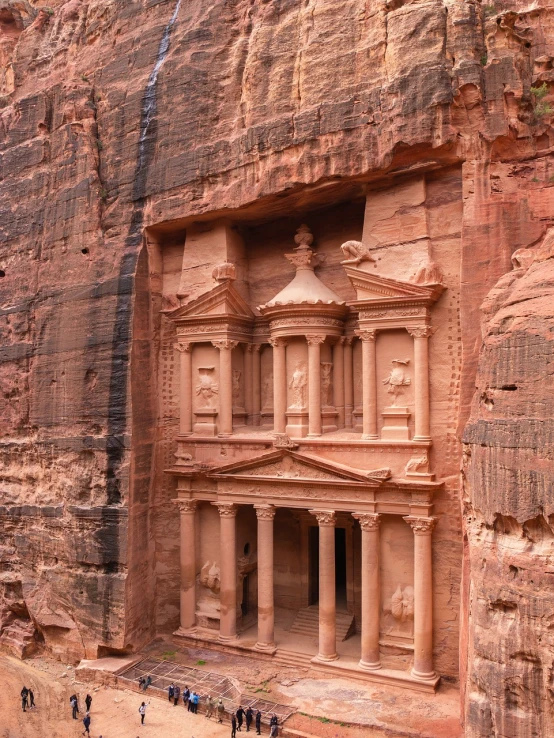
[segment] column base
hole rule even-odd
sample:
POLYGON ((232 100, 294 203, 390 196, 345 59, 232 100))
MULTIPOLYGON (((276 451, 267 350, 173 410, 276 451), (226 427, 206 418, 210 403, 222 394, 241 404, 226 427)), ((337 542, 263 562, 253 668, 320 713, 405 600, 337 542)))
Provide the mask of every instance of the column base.
POLYGON ((220 634, 217 638, 218 642, 227 644, 229 643, 233 643, 238 641, 238 637, 237 634, 236 634, 229 636, 224 636, 220 634))
POLYGON ((414 436, 412 440, 414 441, 427 442, 431 442, 432 438, 429 436, 414 435, 414 436))
POLYGON ((359 668, 368 671, 376 671, 382 668, 380 661, 372 662, 367 662, 361 659, 358 664, 359 668))
POLYGON ((254 651, 255 650, 262 653, 272 654, 271 655, 275 654, 277 649, 275 643, 265 643, 257 642, 254 647, 254 651))
POLYGON ((308 433, 306 437, 309 438, 316 438, 321 436, 323 434, 320 432, 316 433, 308 433))
POLYGON ((433 681, 438 677, 434 671, 423 673, 413 669, 411 671, 411 676, 416 679, 423 681, 433 681))
POLYGON ((311 659, 311 662, 316 663, 326 663, 338 660, 339 657, 337 653, 332 655, 319 654, 315 657, 311 659))
POLYGON ((362 440, 378 440, 379 438, 380 437, 376 434, 362 434, 362 440))
POLYGON ((197 634, 197 629, 196 624, 194 627, 188 628, 179 627, 176 631, 173 632, 173 635, 177 636, 186 637, 195 637, 197 634))
POLYGON ((219 432, 217 435, 220 438, 226 438, 231 437, 232 433, 219 432))

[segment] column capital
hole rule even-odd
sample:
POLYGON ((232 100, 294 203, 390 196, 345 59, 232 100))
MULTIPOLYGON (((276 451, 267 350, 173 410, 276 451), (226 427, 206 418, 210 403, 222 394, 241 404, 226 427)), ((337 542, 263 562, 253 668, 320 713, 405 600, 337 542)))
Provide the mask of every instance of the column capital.
POLYGON ((324 335, 306 335, 306 341, 309 347, 310 346, 316 346, 321 344, 325 342, 326 336, 324 335))
POLYGON ((353 512, 352 517, 359 521, 361 529, 364 531, 378 530, 380 525, 381 516, 376 513, 357 513, 353 512))
POLYGON ((335 515, 335 511, 323 510, 309 510, 309 513, 315 516, 317 520, 320 527, 335 527, 336 520, 335 515))
POLYGON ((259 343, 255 343, 253 344, 249 344, 250 348, 250 350, 254 353, 260 353, 262 346, 263 345, 259 343))
POLYGON ((286 347, 288 343, 287 339, 280 337, 276 337, 278 338, 270 338, 268 339, 268 343, 274 348, 279 348, 286 347))
POLYGON ((211 342, 213 346, 220 350, 232 350, 236 348, 238 344, 238 341, 231 340, 227 339, 221 340, 215 340, 211 342))
POLYGON ((430 535, 432 532, 437 520, 435 517, 427 517, 407 516, 403 518, 412 528, 415 535, 430 535))
POLYGON ((192 343, 190 342, 180 341, 175 344, 174 345, 174 349, 181 353, 190 353, 192 347, 192 343))
POLYGON ((430 326, 426 325, 427 326, 417 326, 407 327, 406 329, 411 336, 415 339, 420 338, 429 338, 434 333, 436 329, 430 326))
POLYGON ((275 516, 276 510, 273 505, 254 505, 255 510, 257 518, 261 520, 273 520, 275 516))
POLYGON ((370 329, 372 330, 359 330, 355 331, 356 336, 357 336, 364 342, 375 342, 377 330, 370 329))
POLYGON ((233 503, 213 503, 218 509, 220 517, 232 517, 232 518, 236 517, 238 509, 237 505, 233 503))
POLYGON ((198 501, 194 499, 180 499, 178 498, 171 501, 178 506, 181 514, 194 514, 196 510, 198 501))

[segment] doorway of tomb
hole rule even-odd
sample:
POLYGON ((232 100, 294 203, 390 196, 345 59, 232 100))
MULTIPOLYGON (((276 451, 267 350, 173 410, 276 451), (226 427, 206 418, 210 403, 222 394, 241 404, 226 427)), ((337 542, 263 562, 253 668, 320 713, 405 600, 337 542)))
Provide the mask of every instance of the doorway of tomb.
MULTIPOLYGON (((346 528, 335 527, 335 575, 336 603, 337 609, 347 611, 347 563, 346 540, 346 528)), ((319 600, 319 526, 311 526, 309 529, 309 605, 317 605, 319 600)))

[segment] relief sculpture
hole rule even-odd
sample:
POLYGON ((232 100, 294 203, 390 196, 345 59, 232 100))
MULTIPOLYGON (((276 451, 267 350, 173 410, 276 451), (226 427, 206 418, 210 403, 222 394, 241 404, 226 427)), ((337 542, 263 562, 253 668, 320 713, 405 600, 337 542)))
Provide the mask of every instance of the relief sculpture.
POLYGON ((218 385, 214 380, 215 367, 211 366, 207 367, 198 367, 199 376, 198 383, 196 387, 196 394, 199 398, 199 405, 203 408, 212 408, 214 398, 218 393, 218 385))
POLYGON ((387 392, 391 397, 391 407, 396 407, 398 398, 404 391, 404 387, 411 384, 411 380, 407 375, 404 367, 408 365, 410 360, 408 359, 403 360, 393 359, 392 362, 393 366, 388 376, 383 380, 383 384, 387 385, 387 392))
POLYGON ((321 362, 321 402, 322 406, 330 406, 333 404, 332 391, 332 370, 333 366, 332 362, 321 362))
POLYGON ((273 373, 269 372, 265 377, 263 381, 262 400, 262 408, 265 410, 271 410, 273 406, 273 392, 274 390, 273 373))
POLYGON ((241 381, 240 383, 242 373, 240 370, 234 369, 232 372, 232 395, 233 405, 237 406, 241 404, 241 381))
POLYGON ((306 408, 307 392, 307 379, 306 372, 303 364, 297 364, 296 368, 289 383, 289 387, 292 391, 292 402, 290 406, 291 409, 295 409, 302 410, 306 408))
POLYGON ((384 632, 393 636, 399 636, 404 638, 413 636, 414 604, 414 591, 411 585, 403 586, 399 583, 397 586, 388 603, 384 605, 383 612, 384 617, 383 626, 384 632))

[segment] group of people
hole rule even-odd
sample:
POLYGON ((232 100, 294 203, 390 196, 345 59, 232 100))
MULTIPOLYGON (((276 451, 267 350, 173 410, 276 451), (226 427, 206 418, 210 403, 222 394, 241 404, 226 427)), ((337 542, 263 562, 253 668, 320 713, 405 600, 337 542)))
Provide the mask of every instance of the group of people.
MULTIPOLYGON (((84 727, 83 736, 88 735, 90 736, 90 727, 91 721, 90 712, 92 701, 91 695, 87 693, 85 699, 86 711, 82 722, 84 727)), ((76 720, 79 712, 78 697, 76 694, 72 694, 69 699, 72 710, 72 718, 76 720)))
POLYGON ((36 707, 34 700, 34 695, 32 689, 23 686, 21 693, 22 706, 23 712, 27 712, 27 706, 30 709, 36 707))
MULTIPOLYGON (((200 700, 200 695, 193 690, 191 690, 185 685, 182 695, 183 704, 190 713, 197 714, 200 700)), ((180 687, 172 683, 168 688, 168 693, 169 701, 173 702, 174 706, 177 706, 181 692, 180 687)), ((211 708, 209 717, 213 712, 213 706, 210 697, 208 697, 207 708, 211 708)))

